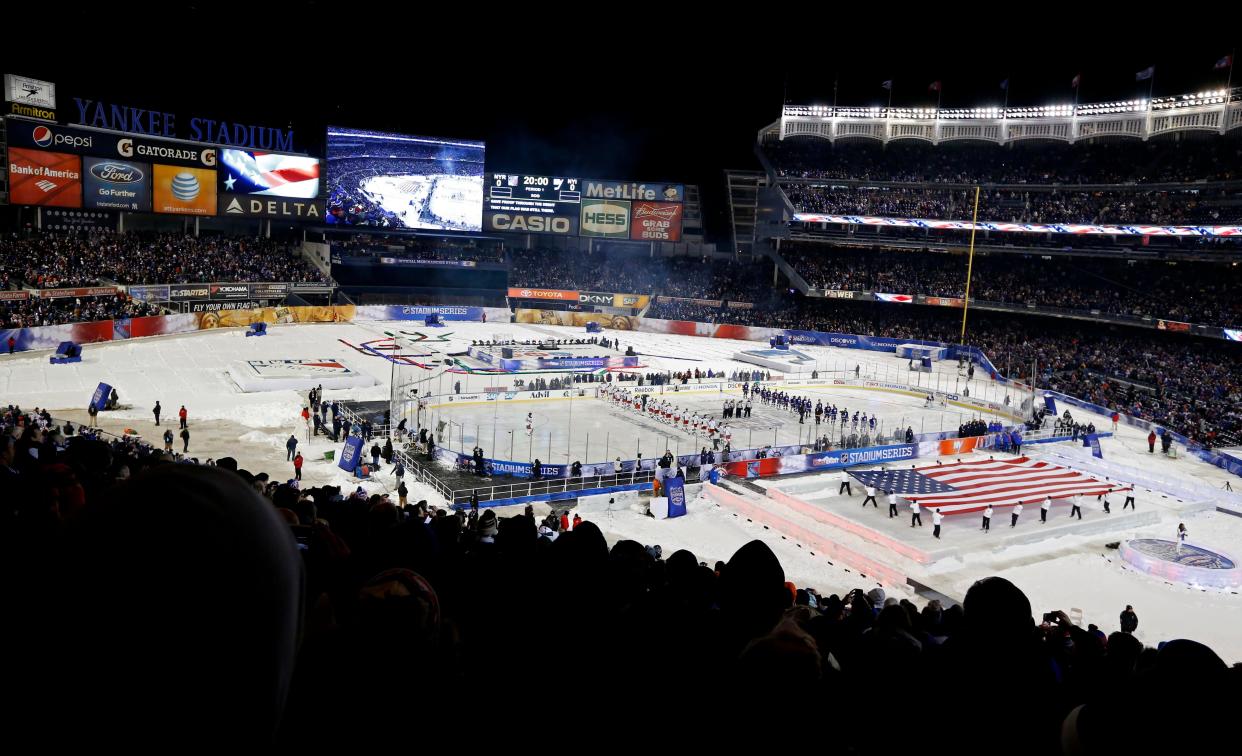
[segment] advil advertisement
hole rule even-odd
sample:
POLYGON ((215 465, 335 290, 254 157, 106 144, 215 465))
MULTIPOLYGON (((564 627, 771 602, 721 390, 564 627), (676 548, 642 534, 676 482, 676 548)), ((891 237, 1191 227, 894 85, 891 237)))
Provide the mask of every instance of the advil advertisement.
POLYGON ((683 205, 675 203, 634 202, 632 206, 631 231, 631 239, 643 241, 664 241, 675 242, 680 241, 682 222, 682 211, 683 205))
POLYGON ((155 164, 153 168, 154 198, 154 212, 161 213, 191 215, 215 215, 217 211, 216 178, 215 170, 155 164))

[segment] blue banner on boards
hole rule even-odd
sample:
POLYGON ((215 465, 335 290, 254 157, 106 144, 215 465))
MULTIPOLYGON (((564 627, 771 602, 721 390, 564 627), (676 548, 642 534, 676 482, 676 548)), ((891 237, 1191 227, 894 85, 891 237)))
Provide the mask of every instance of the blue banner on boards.
POLYGON ((352 473, 358 465, 361 458, 363 443, 363 438, 356 436, 350 436, 346 440, 341 452, 340 458, 338 462, 338 467, 343 470, 352 473))
POLYGON ((97 387, 88 406, 92 406, 99 411, 103 411, 107 404, 112 388, 109 384, 100 382, 97 387))
POLYGON ((667 478, 665 482, 668 501, 668 517, 672 518, 686 515, 686 505, 684 484, 684 480, 679 477, 667 478))

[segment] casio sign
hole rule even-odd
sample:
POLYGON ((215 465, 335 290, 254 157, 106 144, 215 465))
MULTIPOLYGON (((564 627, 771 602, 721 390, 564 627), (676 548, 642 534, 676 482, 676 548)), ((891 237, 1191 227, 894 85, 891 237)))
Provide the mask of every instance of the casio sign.
POLYGON ((140 169, 131 164, 114 162, 105 162, 94 165, 89 172, 99 180, 114 183, 141 183, 145 175, 140 169))
POLYGON ((567 234, 571 233, 571 224, 569 218, 554 216, 524 215, 512 215, 497 213, 492 216, 493 227, 497 230, 504 231, 522 231, 542 233, 567 234))

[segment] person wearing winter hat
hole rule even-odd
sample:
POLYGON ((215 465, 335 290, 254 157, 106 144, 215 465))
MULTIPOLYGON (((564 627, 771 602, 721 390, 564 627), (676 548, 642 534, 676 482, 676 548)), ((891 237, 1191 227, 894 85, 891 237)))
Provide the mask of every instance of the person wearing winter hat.
POLYGON ((494 538, 498 531, 498 527, 497 518, 494 510, 488 509, 483 512, 478 520, 478 529, 479 541, 482 543, 494 543, 494 538))

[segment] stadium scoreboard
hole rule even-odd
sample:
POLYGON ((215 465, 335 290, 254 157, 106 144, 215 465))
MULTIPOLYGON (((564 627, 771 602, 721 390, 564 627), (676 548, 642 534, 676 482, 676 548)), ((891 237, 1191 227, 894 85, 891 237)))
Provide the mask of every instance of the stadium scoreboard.
POLYGON ((485 230, 493 231, 576 236, 579 232, 579 217, 582 200, 582 180, 577 178, 555 177, 521 174, 491 173, 485 179, 483 225, 485 230))
POLYGON ((540 206, 540 203, 567 203, 578 204, 581 200, 581 180, 577 178, 554 177, 531 175, 494 173, 488 175, 486 203, 489 210, 496 206, 511 206, 517 203, 536 203, 532 206, 540 206))

